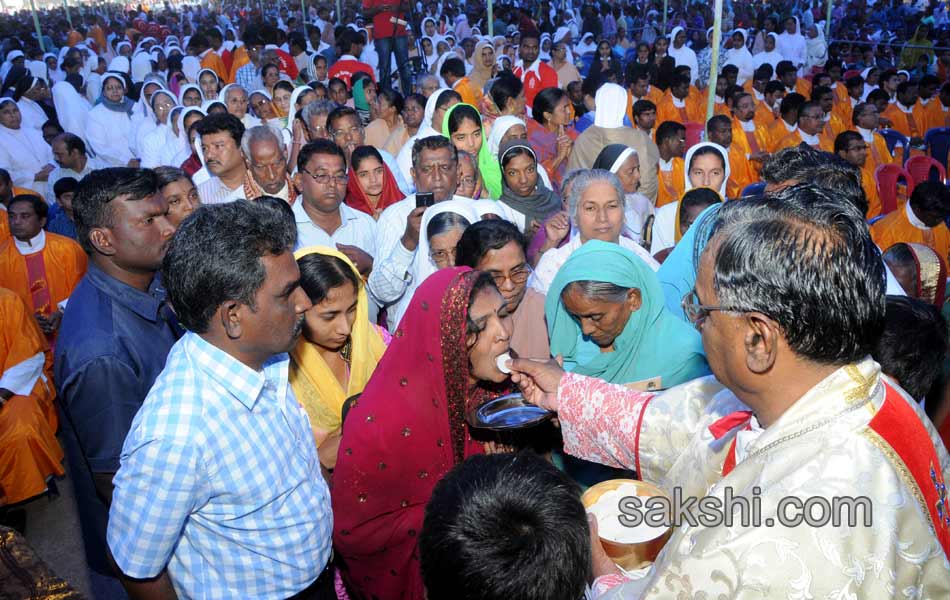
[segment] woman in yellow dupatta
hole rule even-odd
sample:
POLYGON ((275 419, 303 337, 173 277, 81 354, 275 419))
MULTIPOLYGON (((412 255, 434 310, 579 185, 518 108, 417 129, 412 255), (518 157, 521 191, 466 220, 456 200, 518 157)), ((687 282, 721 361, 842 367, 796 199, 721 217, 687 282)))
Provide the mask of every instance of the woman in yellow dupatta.
POLYGON ((314 306, 306 313, 303 334, 291 353, 290 382, 297 401, 307 410, 321 463, 328 470, 334 469, 341 433, 343 405, 347 399, 362 392, 384 352, 389 339, 388 333, 372 324, 368 318, 368 300, 364 285, 356 268, 346 256, 334 249, 320 246, 312 246, 296 251, 295 256, 301 272, 301 284, 314 306))

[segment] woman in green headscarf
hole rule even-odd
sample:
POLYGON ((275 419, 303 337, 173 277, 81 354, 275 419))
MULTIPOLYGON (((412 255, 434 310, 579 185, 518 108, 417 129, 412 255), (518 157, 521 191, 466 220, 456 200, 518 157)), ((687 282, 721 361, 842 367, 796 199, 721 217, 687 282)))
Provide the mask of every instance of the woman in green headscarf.
POLYGON ((376 84, 368 77, 362 77, 353 83, 352 93, 353 97, 354 107, 357 112, 364 127, 368 125, 375 117, 373 114, 373 108, 376 98, 376 84))
POLYGON ((900 56, 900 67, 907 69, 915 69, 920 56, 926 55, 929 61, 933 60, 934 53, 933 48, 933 43, 927 38, 931 29, 929 22, 925 18, 917 28, 913 37, 908 40, 900 56))
POLYGON ((443 122, 442 131, 443 135, 451 140, 454 146, 459 150, 463 150, 477 157, 479 174, 492 199, 498 200, 502 194, 502 174, 498 161, 492 157, 490 150, 486 142, 481 117, 476 108, 468 104, 461 103, 453 106, 446 114, 443 122))
POLYGON ((699 333, 691 326, 670 314, 665 307, 665 298, 655 273, 634 253, 616 244, 592 240, 574 252, 561 268, 551 285, 545 305, 552 355, 563 355, 565 369, 585 375, 597 377, 616 384, 629 385, 647 390, 667 388, 710 373, 699 333))

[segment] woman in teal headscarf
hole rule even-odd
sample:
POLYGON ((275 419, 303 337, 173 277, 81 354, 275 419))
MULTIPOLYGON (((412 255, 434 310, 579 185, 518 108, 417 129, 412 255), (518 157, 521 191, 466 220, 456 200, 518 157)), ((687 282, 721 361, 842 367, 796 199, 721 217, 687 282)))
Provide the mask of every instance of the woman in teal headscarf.
POLYGON ((486 142, 481 116, 476 108, 468 104, 461 103, 455 105, 446 112, 442 127, 442 134, 451 140, 454 146, 459 150, 463 150, 477 157, 479 174, 492 199, 498 200, 502 194, 502 173, 497 159, 493 158, 489 146, 486 142))
POLYGON ((552 355, 562 355, 565 369, 580 374, 597 377, 616 384, 635 384, 643 389, 668 388, 709 373, 699 333, 691 326, 670 314, 665 307, 664 296, 655 273, 634 253, 618 245, 592 240, 573 253, 560 270, 552 283, 545 305, 552 355))

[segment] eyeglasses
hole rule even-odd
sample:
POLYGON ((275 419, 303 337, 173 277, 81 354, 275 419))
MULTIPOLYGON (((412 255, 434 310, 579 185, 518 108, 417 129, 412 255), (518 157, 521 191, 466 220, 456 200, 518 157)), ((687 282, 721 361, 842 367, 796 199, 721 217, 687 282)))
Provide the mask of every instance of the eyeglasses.
POLYGON ((517 285, 524 284, 527 280, 531 273, 530 267, 525 267, 512 271, 507 274, 501 273, 490 273, 497 287, 501 287, 505 282, 506 280, 510 280, 512 284, 517 285))
POLYGON ((314 174, 304 169, 298 169, 303 173, 309 176, 317 183, 321 185, 333 184, 334 185, 346 185, 348 181, 348 175, 331 175, 327 173, 319 174, 314 174))
POLYGON ((460 177, 458 183, 462 186, 473 186, 476 184, 477 180, 475 177, 460 177))
POLYGON ((347 137, 351 135, 355 136, 360 135, 363 131, 363 126, 355 126, 345 130, 341 129, 339 130, 334 130, 331 132, 334 138, 337 139, 347 137))
POLYGON ((454 262, 456 255, 456 248, 449 248, 451 249, 430 251, 429 255, 431 259, 435 262, 442 262, 450 260, 454 262))
POLYGON ((702 325, 711 312, 719 311, 722 312, 733 312, 744 313, 749 311, 743 308, 720 305, 702 305, 694 288, 684 296, 681 302, 681 306, 688 320, 694 325, 698 327, 702 325))

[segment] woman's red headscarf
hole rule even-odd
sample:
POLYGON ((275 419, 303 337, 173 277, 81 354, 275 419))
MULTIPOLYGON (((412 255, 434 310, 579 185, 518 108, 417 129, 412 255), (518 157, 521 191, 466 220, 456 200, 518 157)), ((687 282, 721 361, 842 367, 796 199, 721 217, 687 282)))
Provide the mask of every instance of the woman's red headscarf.
POLYGON ((470 295, 479 273, 463 267, 438 270, 420 285, 391 343, 362 394, 345 417, 333 488, 334 545, 344 563, 344 577, 350 587, 362 597, 421 599, 425 598, 416 544, 432 489, 445 473, 468 456, 485 452, 482 443, 472 439, 465 421, 466 404, 486 400, 489 394, 478 387, 474 393, 469 390, 469 360, 466 343, 466 330, 470 295))
POLYGON ((384 170, 384 180, 382 192, 374 211, 358 181, 355 168, 350 168, 346 191, 345 202, 350 207, 368 214, 376 219, 385 208, 405 198, 386 162, 380 160, 384 170))

